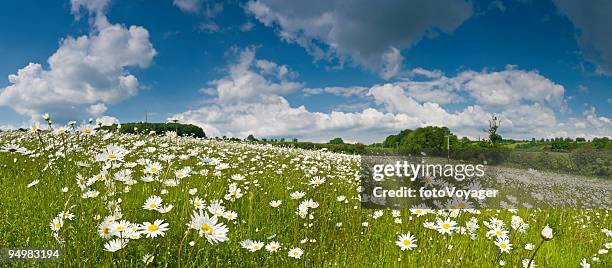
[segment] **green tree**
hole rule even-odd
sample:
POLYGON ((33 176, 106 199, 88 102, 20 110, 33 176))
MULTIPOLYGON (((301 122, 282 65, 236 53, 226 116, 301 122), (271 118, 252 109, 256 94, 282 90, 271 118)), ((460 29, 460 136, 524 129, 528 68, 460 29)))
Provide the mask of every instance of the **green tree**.
POLYGON ((488 129, 489 135, 489 140, 491 143, 493 147, 495 147, 503 140, 501 135, 497 134, 497 131, 500 125, 501 120, 496 117, 498 116, 492 115, 491 119, 489 121, 489 131, 488 129))
POLYGON ((246 139, 248 141, 257 141, 257 140, 254 136, 253 134, 249 134, 246 139))
POLYGON ((430 126, 423 128, 418 128, 407 135, 400 141, 400 148, 411 150, 423 150, 446 151, 447 147, 447 142, 450 142, 451 149, 457 147, 458 139, 447 127, 436 127, 430 126))
POLYGON ((341 139, 343 138, 337 137, 333 139, 328 142, 330 144, 344 144, 344 141, 341 139))
POLYGON ((403 139, 413 131, 409 129, 405 129, 398 134, 396 135, 391 135, 387 137, 383 143, 383 147, 388 148, 394 148, 398 147, 403 139))

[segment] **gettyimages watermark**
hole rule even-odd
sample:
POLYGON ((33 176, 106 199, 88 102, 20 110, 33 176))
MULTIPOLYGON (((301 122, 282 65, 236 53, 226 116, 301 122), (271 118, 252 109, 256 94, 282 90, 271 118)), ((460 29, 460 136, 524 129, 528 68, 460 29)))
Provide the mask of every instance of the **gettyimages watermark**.
POLYGON ((520 208, 524 209, 539 208, 582 208, 586 209, 597 208, 608 209, 612 207, 612 201, 608 198, 612 192, 612 182, 608 180, 592 180, 577 176, 536 171, 532 169, 524 169, 508 167, 501 161, 496 161, 493 165, 486 159, 494 157, 472 152, 468 155, 478 155, 473 159, 466 160, 444 157, 444 153, 427 153, 383 155, 361 155, 361 208, 470 209, 501 208, 505 209, 520 208))

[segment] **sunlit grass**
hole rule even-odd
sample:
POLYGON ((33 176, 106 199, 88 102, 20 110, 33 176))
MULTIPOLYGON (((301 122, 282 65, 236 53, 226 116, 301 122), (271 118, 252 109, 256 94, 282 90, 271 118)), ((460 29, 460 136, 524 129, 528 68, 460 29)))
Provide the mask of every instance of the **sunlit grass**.
POLYGON ((351 266, 356 267, 498 267, 502 261, 508 267, 521 267, 521 260, 530 258, 533 252, 524 248, 527 243, 538 245, 542 240, 540 233, 545 224, 552 227, 555 238, 543 244, 533 261, 540 267, 578 267, 583 257, 595 267, 611 265, 609 254, 600 252, 612 238, 601 229, 612 229, 612 221, 608 210, 495 210, 452 213, 438 211, 419 217, 407 210, 377 212, 359 208, 359 157, 353 156, 249 144, 174 137, 123 135, 111 133, 40 133, 6 132, 0 134, 0 146, 6 149, 0 155, 0 247, 61 248, 64 252, 62 263, 40 263, 44 265, 96 267, 119 266, 144 266, 143 255, 155 256, 150 266, 203 267, 207 266, 236 267, 248 266, 291 267, 351 266), (105 218, 113 214, 132 223, 140 224, 162 220, 170 225, 163 237, 131 239, 124 248, 113 252, 104 251, 104 246, 110 239, 101 238, 97 228, 105 218), (231 221, 219 216, 219 221, 229 228, 227 241, 212 244, 188 226, 195 209, 190 200, 197 196, 208 205, 212 199, 224 200, 224 208, 237 213, 237 220, 231 221), (484 223, 493 217, 502 220, 512 246, 510 253, 501 253, 493 238, 487 238, 488 227, 484 223), (449 235, 424 227, 425 223, 448 218, 457 223, 458 228, 449 235), (282 247, 273 254, 264 248, 251 252, 239 243, 247 239, 261 241, 266 245, 276 240, 282 247), (146 200, 153 195, 161 197, 164 204, 172 204, 173 208, 167 213, 143 209, 146 200), (109 145, 121 146, 127 152, 121 161, 96 159, 96 155, 103 154, 109 145), (62 210, 75 214, 72 220, 65 219, 55 239, 49 224, 62 210), (398 236, 408 232, 415 236, 417 248, 402 251, 396 244, 398 236), (161 169, 152 182, 144 182, 146 163, 161 163, 161 169), (76 184, 79 173, 86 180, 100 175, 105 165, 107 173, 104 178, 82 189, 76 184), (520 216, 528 226, 523 233, 510 227, 512 215, 520 216), (309 198, 319 206, 309 209, 305 217, 298 216, 299 205, 309 198), (241 197, 225 200, 231 182, 241 189, 241 197), (126 170, 131 170, 131 182, 117 181, 115 175, 126 170), (186 167, 192 168, 187 177, 178 179, 175 172, 186 167), (466 223, 473 218, 480 228, 472 231, 465 231, 466 223), (288 256, 291 248, 304 250, 300 259, 288 256), (308 184, 316 175, 326 180, 319 186, 308 184), (88 190, 99 191, 99 196, 92 198, 81 197, 88 190), (296 191, 305 192, 305 196, 297 201, 289 195, 296 191), (120 212, 108 205, 120 199, 120 212), (276 208, 269 205, 272 200, 281 200, 282 204, 276 208), (177 186, 165 185, 166 180, 176 180, 177 186), (15 144, 20 150, 7 149, 9 144, 15 144), (236 174, 243 176, 243 180, 231 177, 236 174), (27 187, 38 179, 38 184, 27 187))

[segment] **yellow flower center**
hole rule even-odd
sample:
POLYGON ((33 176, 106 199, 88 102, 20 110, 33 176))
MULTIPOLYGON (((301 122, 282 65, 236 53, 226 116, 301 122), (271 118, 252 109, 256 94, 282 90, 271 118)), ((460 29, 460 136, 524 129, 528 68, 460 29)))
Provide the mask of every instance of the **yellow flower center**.
POLYGON ((151 173, 155 173, 159 170, 155 167, 153 167, 150 169, 151 173))
POLYGON ((156 204, 153 203, 148 206, 153 209, 154 208, 156 208, 156 204))
POLYGON ((118 157, 114 154, 109 154, 108 157, 110 159, 115 159, 118 157))
POLYGON ((411 243, 412 242, 408 239, 404 239, 406 240, 402 240, 404 241, 402 242, 404 246, 409 246, 411 243))
POLYGON ((501 243, 500 248, 505 249, 507 248, 507 245, 506 244, 502 244, 501 243))
POLYGON ((54 226, 57 230, 58 229, 62 226, 58 223, 55 223, 54 226))
POLYGON ((110 232, 110 228, 108 227, 103 227, 102 229, 102 233, 107 234, 110 232))
POLYGON ((149 225, 147 228, 148 231, 153 232, 159 230, 159 226, 158 226, 154 224, 153 225, 149 225))
POLYGON ((201 227, 201 231, 205 233, 205 234, 212 235, 214 233, 214 229, 208 224, 202 224, 201 227))
POLYGON ((450 224, 448 223, 444 223, 443 225, 442 223, 442 228, 445 229, 450 229, 450 224))

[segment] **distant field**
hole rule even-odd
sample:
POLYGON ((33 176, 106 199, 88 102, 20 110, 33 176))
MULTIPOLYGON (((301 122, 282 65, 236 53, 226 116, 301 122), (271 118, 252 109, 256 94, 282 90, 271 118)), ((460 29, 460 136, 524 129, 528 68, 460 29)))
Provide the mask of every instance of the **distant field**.
MULTIPOLYGON (((612 249, 612 216, 609 209, 573 210, 565 209, 471 210, 369 210, 359 208, 359 156, 252 144, 176 137, 170 133, 166 136, 119 134, 84 128, 80 131, 47 133, 0 132, 0 247, 56 248, 64 250, 62 262, 26 263, 0 261, 1 266, 19 266, 140 267, 148 265, 155 267, 498 267, 520 267, 534 255, 535 247, 542 244, 533 260, 538 267, 578 267, 583 258, 595 267, 611 267, 612 263, 608 250, 612 249), (553 239, 544 243, 540 232, 548 225, 552 229, 553 239)), ((560 177, 552 173, 534 174, 514 169, 505 169, 507 176, 532 187, 546 187, 547 183, 572 181, 567 177, 560 177)), ((504 196, 512 204, 513 196, 504 196)))

